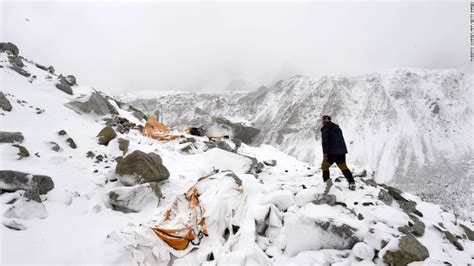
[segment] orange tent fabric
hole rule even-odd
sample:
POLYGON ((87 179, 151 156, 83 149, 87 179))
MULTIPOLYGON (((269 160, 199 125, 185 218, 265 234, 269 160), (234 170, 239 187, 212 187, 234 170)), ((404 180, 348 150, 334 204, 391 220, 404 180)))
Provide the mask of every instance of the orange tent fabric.
POLYGON ((171 128, 169 128, 164 125, 160 122, 154 118, 150 116, 145 124, 143 131, 143 134, 146 136, 152 137, 153 135, 160 134, 169 133, 171 130, 171 128))
POLYGON ((155 234, 170 246, 178 250, 182 250, 186 249, 190 242, 195 243, 193 242, 197 237, 197 241, 200 242, 201 238, 208 235, 208 232, 205 226, 204 210, 199 201, 197 188, 194 186, 189 189, 187 193, 182 196, 177 198, 170 209, 167 210, 165 217, 165 221, 170 221, 175 217, 177 212, 181 211, 182 208, 188 208, 189 214, 189 219, 187 224, 184 224, 182 228, 175 228, 153 227, 151 228, 155 234))

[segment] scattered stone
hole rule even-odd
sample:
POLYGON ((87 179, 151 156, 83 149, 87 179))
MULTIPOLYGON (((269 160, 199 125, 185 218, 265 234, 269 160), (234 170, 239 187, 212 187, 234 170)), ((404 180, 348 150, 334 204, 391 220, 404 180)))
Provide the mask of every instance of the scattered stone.
POLYGON ((129 186, 137 184, 141 184, 149 182, 157 182, 165 180, 169 178, 170 174, 167 168, 162 164, 162 160, 160 156, 154 153, 149 153, 147 154, 139 150, 135 150, 120 161, 117 164, 115 171, 118 176, 119 180, 124 184, 129 186))
POLYGON ((394 251, 392 250, 387 251, 383 257, 384 262, 388 263, 395 266, 402 265, 406 265, 412 262, 418 261, 422 261, 429 257, 429 252, 426 247, 421 244, 416 238, 410 235, 405 235, 400 238, 398 245, 399 249, 394 251))
POLYGON ((6 170, 0 170, 0 190, 12 191, 21 190, 30 191, 34 191, 38 190, 39 194, 45 194, 54 188, 54 183, 51 177, 43 175, 34 175, 26 173, 16 171, 6 170))
POLYGON ((9 101, 6 97, 3 92, 0 92, 0 108, 4 110, 10 112, 12 110, 12 106, 9 101))
POLYGON ((371 202, 363 202, 362 205, 365 206, 372 206, 375 204, 371 202))
POLYGON ((76 142, 75 144, 74 140, 70 137, 66 139, 66 141, 72 149, 76 149, 77 147, 76 142))
POLYGON ((31 75, 30 73, 18 66, 18 65, 15 64, 10 67, 10 68, 19 74, 25 77, 30 77, 31 75))
POLYGON ((10 229, 19 231, 28 229, 24 225, 16 221, 18 220, 15 219, 3 219, 2 222, 2 224, 6 227, 10 229))
POLYGON ((264 164, 268 166, 276 166, 277 162, 276 160, 266 160, 262 162, 264 163, 264 164))
POLYGON ((109 200, 114 209, 115 210, 125 212, 138 212, 148 206, 152 206, 157 207, 160 201, 161 193, 158 183, 154 182, 144 184, 130 187, 121 187, 113 189, 108 193, 109 200))
POLYGON ((86 155, 87 158, 94 158, 95 156, 95 155, 92 151, 88 151, 86 155))
POLYGON ((60 130, 58 133, 58 135, 63 136, 67 135, 67 132, 64 130, 60 130))
POLYGON ((384 186, 388 191, 388 192, 395 200, 400 201, 408 202, 408 200, 401 195, 402 193, 402 191, 394 187, 384 185, 384 186))
POLYGON ((416 202, 412 201, 398 201, 400 208, 405 212, 409 214, 414 212, 416 209, 416 202))
POLYGON ((364 220, 364 217, 360 212, 357 216, 358 220, 364 220))
POLYGON ((51 149, 54 151, 58 152, 62 150, 59 145, 55 142, 51 141, 50 144, 52 145, 51 149))
POLYGON ((332 194, 318 194, 317 198, 313 201, 313 204, 319 205, 326 204, 330 206, 334 206, 336 203, 336 196, 332 194))
POLYGON ((120 149, 123 153, 124 156, 127 153, 129 146, 130 141, 126 139, 120 138, 118 139, 119 147, 119 151, 120 149))
POLYGON ((8 132, 0 131, 0 143, 13 143, 17 142, 18 143, 22 143, 24 139, 24 138, 21 132, 8 132))
POLYGON ((29 157, 30 155, 29 151, 23 146, 18 144, 14 144, 11 146, 18 148, 19 150, 20 151, 16 154, 19 155, 19 159, 21 160, 21 159, 29 157))
POLYGON ((102 162, 104 160, 104 156, 100 154, 96 156, 95 155, 96 162, 102 162))
POLYGON ((17 56, 19 55, 19 51, 18 47, 14 44, 10 42, 3 42, 1 43, 0 44, 0 52, 9 51, 15 56, 17 56))
POLYGON ((381 189, 378 194, 378 199, 385 203, 386 205, 391 206, 391 205, 393 201, 393 197, 386 191, 382 189, 381 189))
POLYGON ((117 136, 117 135, 113 128, 109 126, 106 126, 99 132, 97 136, 99 139, 98 138, 98 143, 101 145, 107 146, 109 142, 117 136))
POLYGON ((78 98, 64 105, 72 109, 80 114, 93 112, 98 115, 102 116, 111 114, 115 115, 119 114, 116 108, 99 92, 95 92, 90 95, 78 98))

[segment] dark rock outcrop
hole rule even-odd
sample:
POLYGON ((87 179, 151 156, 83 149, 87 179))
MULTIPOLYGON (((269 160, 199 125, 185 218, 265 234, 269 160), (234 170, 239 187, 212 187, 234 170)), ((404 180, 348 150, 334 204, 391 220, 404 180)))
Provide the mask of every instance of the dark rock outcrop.
POLYGON ((132 185, 141 184, 151 182, 157 182, 165 180, 169 178, 170 174, 167 168, 162 164, 162 160, 160 156, 154 153, 149 153, 147 154, 138 150, 134 151, 122 159, 117 165, 115 171, 118 176, 119 180, 124 184, 129 186, 132 185))

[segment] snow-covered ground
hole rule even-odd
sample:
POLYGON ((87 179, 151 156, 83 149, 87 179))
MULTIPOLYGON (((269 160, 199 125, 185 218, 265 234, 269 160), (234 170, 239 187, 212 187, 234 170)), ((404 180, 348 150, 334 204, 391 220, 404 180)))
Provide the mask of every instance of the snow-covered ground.
MULTIPOLYGON (((57 89, 58 77, 34 66, 32 62, 23 60, 24 68, 33 76, 24 77, 10 69, 11 64, 5 53, 0 53, 1 90, 12 105, 12 111, 0 111, 0 131, 21 132, 25 140, 19 144, 28 149, 30 157, 18 159, 18 149, 9 143, 0 143, 0 170, 12 170, 51 177, 55 188, 41 196, 41 203, 27 199, 23 190, 5 191, 0 195, 0 212, 3 218, 0 233, 0 265, 20 264, 69 265, 87 264, 126 265, 190 264, 223 265, 281 265, 322 264, 347 265, 352 264, 383 265, 391 252, 403 258, 429 253, 422 261, 413 264, 438 265, 446 262, 457 265, 472 264, 474 253, 472 237, 460 224, 473 228, 472 221, 464 221, 437 205, 422 201, 419 197, 405 193, 386 196, 390 188, 375 184, 370 173, 364 174, 363 165, 351 165, 353 172, 361 177, 356 177, 357 191, 349 191, 338 169, 332 167, 331 174, 336 183, 328 195, 323 195, 324 187, 318 167, 295 158, 268 145, 249 146, 244 144, 236 151, 233 140, 223 140, 232 150, 210 148, 208 137, 196 137, 163 143, 143 136, 138 129, 132 129, 127 133, 120 133, 106 145, 98 145, 97 134, 106 124, 104 118, 117 115, 100 116, 93 113, 79 113, 64 105, 81 96, 87 96, 94 92, 92 88, 78 85, 72 86, 75 95, 69 95, 57 89), (123 212, 113 208, 108 196, 110 191, 125 187, 117 177, 115 169, 122 152, 119 148, 119 137, 130 142, 127 155, 137 150, 158 154, 171 175, 159 184, 162 195, 158 207, 150 201, 137 203, 142 210, 138 212, 123 212), (158 225, 174 201, 196 183, 199 190, 209 233, 198 246, 190 245, 183 251, 174 250, 151 232, 150 227, 158 225), (451 243, 447 234, 440 231, 449 231, 463 250, 451 243), (417 245, 398 244, 407 237, 417 245), (78 146, 73 149, 66 140, 70 136, 78 146), (86 157, 89 152, 103 156, 99 159, 86 157), (61 148, 55 151, 52 142, 58 144, 61 148), (59 130, 65 130, 68 135, 58 135, 59 130), (260 171, 255 171, 256 163, 260 163, 260 171), (396 199, 397 195, 406 200, 396 199), (277 161, 273 167, 271 160, 277 161)), ((118 116, 142 126, 144 122, 109 98, 109 103, 118 111, 118 116)))

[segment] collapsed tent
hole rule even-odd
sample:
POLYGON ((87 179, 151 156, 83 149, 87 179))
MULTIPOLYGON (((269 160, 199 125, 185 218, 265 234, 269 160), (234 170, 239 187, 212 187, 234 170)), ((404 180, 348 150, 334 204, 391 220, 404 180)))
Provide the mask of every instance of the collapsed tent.
POLYGON ((163 141, 168 141, 177 139, 183 136, 179 134, 173 134, 172 129, 167 127, 164 125, 159 121, 151 116, 149 116, 146 123, 145 124, 143 130, 143 135, 151 138, 163 141))
POLYGON ((194 263, 200 264, 205 261, 214 260, 224 263, 228 260, 233 261, 237 260, 257 261, 261 264, 266 264, 268 259, 263 252, 255 243, 255 223, 252 215, 248 210, 247 194, 242 185, 242 180, 230 171, 225 171, 200 178, 184 195, 179 195, 166 211, 162 212, 156 220, 149 225, 133 226, 126 230, 109 235, 114 239, 120 241, 131 254, 137 265, 166 265, 171 262, 187 264, 194 263))

